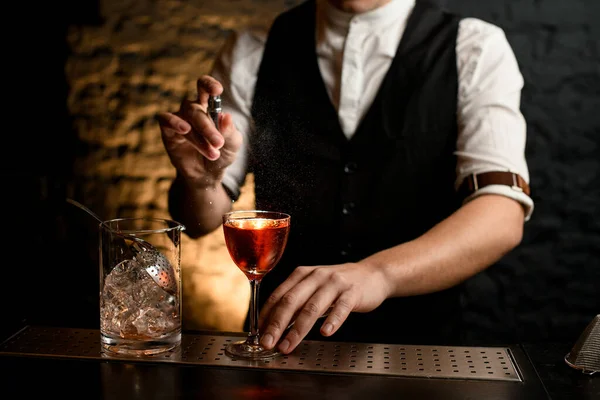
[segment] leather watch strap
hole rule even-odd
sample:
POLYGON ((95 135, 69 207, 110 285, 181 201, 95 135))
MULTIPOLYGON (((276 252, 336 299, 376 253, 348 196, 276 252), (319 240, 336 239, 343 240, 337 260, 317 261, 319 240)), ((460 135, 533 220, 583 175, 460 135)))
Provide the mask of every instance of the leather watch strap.
POLYGON ((463 181, 459 189, 459 192, 462 198, 466 198, 481 188, 491 185, 504 185, 509 186, 514 190, 520 191, 530 196, 530 188, 527 182, 518 174, 506 171, 490 171, 484 173, 468 175, 463 181))

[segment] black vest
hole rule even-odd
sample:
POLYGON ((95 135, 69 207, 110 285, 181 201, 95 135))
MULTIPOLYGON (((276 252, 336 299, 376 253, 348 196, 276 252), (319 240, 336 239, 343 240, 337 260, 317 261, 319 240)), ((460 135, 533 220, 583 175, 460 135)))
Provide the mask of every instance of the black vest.
MULTIPOLYGON (((262 304, 272 290, 286 278, 296 266, 325 265, 356 261, 377 252, 416 238, 450 215, 461 205, 454 189, 456 159, 457 121, 456 117, 458 81, 455 49, 459 18, 425 3, 417 2, 393 61, 369 110, 352 138, 348 140, 343 133, 321 77, 315 51, 315 1, 309 0, 280 15, 270 30, 257 80, 252 111, 256 130, 250 143, 250 171, 254 173, 256 208, 289 212, 292 217, 290 237, 283 259, 262 281, 260 299, 262 304)), ((429 295, 386 300, 378 309, 366 314, 353 313, 331 340, 391 343, 455 343, 459 319, 458 288, 429 295)))

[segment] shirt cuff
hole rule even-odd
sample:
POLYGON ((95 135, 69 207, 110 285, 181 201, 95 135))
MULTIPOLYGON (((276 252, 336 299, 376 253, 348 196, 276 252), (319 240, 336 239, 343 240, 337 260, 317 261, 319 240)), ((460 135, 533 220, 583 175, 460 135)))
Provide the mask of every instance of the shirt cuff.
POLYGON ((525 213, 525 222, 529 221, 534 209, 534 203, 531 197, 526 194, 505 185, 490 185, 478 190, 466 198, 463 202, 463 205, 481 195, 490 194, 501 195, 512 199, 518 202, 523 206, 525 213))

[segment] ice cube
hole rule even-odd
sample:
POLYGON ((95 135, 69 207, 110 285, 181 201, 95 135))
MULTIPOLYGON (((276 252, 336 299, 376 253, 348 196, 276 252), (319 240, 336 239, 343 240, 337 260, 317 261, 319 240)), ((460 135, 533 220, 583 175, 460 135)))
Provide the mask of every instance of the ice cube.
POLYGON ((158 338, 180 328, 179 301, 176 297, 168 293, 159 286, 146 271, 145 266, 134 260, 125 260, 117 265, 108 275, 105 279, 100 301, 101 327, 103 331, 118 335, 124 338, 158 338))

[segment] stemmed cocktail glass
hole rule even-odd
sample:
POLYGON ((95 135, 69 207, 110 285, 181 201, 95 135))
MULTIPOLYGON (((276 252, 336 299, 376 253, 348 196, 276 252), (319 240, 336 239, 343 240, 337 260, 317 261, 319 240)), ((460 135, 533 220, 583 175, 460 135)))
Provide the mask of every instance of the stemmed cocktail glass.
POLYGON ((290 226, 290 215, 280 212, 256 210, 241 211, 234 211, 224 214, 223 219, 224 236, 229 253, 233 261, 249 280, 251 287, 250 310, 250 331, 246 340, 229 344, 225 349, 228 355, 240 359, 259 360, 272 358, 280 354, 276 349, 267 350, 260 345, 260 337, 258 329, 258 297, 260 282, 267 273, 276 266, 283 254, 287 243, 290 226))

